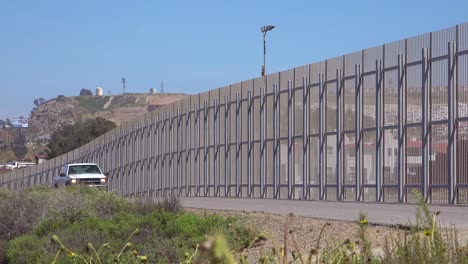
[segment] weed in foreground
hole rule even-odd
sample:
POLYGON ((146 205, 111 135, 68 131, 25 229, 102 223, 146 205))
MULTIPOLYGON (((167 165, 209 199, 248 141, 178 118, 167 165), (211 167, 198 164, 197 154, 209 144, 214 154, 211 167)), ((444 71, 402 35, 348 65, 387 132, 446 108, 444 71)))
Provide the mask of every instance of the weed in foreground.
POLYGON ((381 260, 385 263, 468 263, 468 250, 464 247, 460 247, 458 240, 457 231, 455 228, 442 229, 437 222, 437 216, 441 213, 437 211, 431 212, 428 205, 424 200, 424 198, 420 193, 415 191, 415 194, 418 199, 419 203, 416 215, 416 223, 407 230, 405 232, 401 238, 386 242, 384 251, 385 253, 381 260))
POLYGON ((102 244, 97 250, 90 242, 87 246, 91 253, 85 254, 80 254, 75 252, 63 244, 59 237, 55 235, 52 236, 52 241, 59 244, 59 247, 51 263, 54 264, 59 263, 60 257, 65 254, 65 257, 73 260, 73 263, 84 263, 88 264, 97 263, 103 263, 107 260, 111 259, 113 263, 127 263, 132 260, 139 262, 144 263, 148 260, 147 256, 143 255, 139 255, 138 251, 134 250, 130 251, 133 247, 132 243, 129 242, 132 236, 140 232, 137 228, 127 239, 124 245, 119 251, 116 251, 107 243, 102 244))

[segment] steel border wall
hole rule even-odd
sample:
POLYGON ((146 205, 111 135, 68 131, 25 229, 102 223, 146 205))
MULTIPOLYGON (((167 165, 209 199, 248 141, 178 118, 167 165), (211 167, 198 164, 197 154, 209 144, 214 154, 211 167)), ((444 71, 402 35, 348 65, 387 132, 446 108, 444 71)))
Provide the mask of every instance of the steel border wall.
POLYGON ((419 190, 430 203, 468 203, 468 166, 464 162, 468 157, 468 22, 451 28, 414 37, 216 89, 196 95, 156 110, 121 126, 78 149, 36 166, 1 175, 0 185, 17 191, 38 184, 52 185, 53 178, 64 164, 74 162, 97 162, 109 175, 109 189, 126 196, 156 197, 168 194, 187 196, 269 198, 407 203, 417 201, 412 190, 419 190))

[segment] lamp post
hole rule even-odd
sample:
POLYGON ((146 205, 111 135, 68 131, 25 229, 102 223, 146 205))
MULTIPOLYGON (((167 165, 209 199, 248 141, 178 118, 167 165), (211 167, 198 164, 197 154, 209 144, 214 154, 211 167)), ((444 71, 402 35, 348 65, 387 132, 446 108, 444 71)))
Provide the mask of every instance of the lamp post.
POLYGON ((272 29, 276 27, 272 25, 269 25, 261 27, 261 31, 263 34, 263 47, 264 49, 263 56, 264 54, 263 59, 262 74, 262 76, 265 76, 266 72, 266 36, 267 32, 272 30, 272 29))

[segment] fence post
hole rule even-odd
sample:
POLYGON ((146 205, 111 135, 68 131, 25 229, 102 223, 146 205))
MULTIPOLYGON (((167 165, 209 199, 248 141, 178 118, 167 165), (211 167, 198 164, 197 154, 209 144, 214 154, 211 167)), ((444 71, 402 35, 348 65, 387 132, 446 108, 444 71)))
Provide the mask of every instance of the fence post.
POLYGON ((292 138, 294 134, 293 128, 294 124, 294 119, 292 105, 293 107, 293 82, 289 79, 287 83, 288 85, 287 89, 288 115, 288 125, 287 136, 288 140, 287 147, 287 171, 288 193, 288 199, 294 199, 294 186, 293 171, 294 167, 293 160, 293 142, 292 138))
POLYGON ((208 185, 209 177, 209 171, 208 164, 209 166, 208 155, 209 151, 208 148, 209 136, 208 138, 209 132, 208 116, 209 112, 208 103, 205 99, 204 104, 204 108, 203 112, 204 120, 203 118, 204 130, 204 155, 203 159, 204 165, 204 197, 208 196, 209 192, 209 183, 208 185))
POLYGON ((253 105, 252 100, 252 92, 250 89, 248 92, 248 130, 247 128, 248 134, 248 165, 247 163, 248 169, 247 167, 248 173, 248 192, 247 196, 252 198, 252 193, 253 189, 252 184, 253 180, 252 173, 253 169, 252 166, 253 166, 252 162, 253 156, 252 158, 253 148, 252 138, 253 136, 253 124, 252 109, 253 105))
POLYGON ((279 134, 279 98, 279 89, 278 84, 275 83, 273 86, 274 94, 274 103, 273 108, 274 106, 273 112, 274 110, 273 128, 274 136, 273 134, 274 150, 273 156, 274 160, 274 165, 273 163, 274 168, 273 172, 274 176, 273 181, 274 185, 273 196, 274 198, 278 198, 279 188, 279 154, 280 156, 279 149, 279 138, 278 140, 279 134))
MULTIPOLYGON (((406 181, 406 117, 406 57, 400 53, 398 56, 398 106, 398 116, 399 120, 398 127, 399 149, 398 153, 399 165, 398 177, 399 193, 399 203, 406 202, 406 187, 405 189, 406 181)), ((405 45, 406 47, 406 40, 405 45)))
POLYGON ((339 201, 343 199, 343 136, 342 130, 343 122, 342 96, 343 88, 343 74, 342 70, 336 70, 336 78, 337 82, 336 91, 337 96, 336 101, 337 106, 336 113, 336 134, 337 132, 336 141, 337 152, 336 155, 336 181, 337 185, 336 198, 339 201))
POLYGON ((361 192, 362 170, 362 109, 363 105, 362 81, 361 65, 357 64, 355 66, 355 84, 356 96, 355 103, 356 107, 355 116, 356 137, 355 144, 355 162, 356 172, 355 177, 356 177, 355 181, 356 185, 356 196, 355 201, 361 201, 362 196, 361 192))
POLYGON ((241 153, 240 137, 241 131, 241 122, 240 117, 241 119, 241 114, 240 110, 241 106, 239 95, 237 92, 236 97, 236 197, 240 197, 241 188, 240 187, 240 173, 241 167, 240 169, 241 163, 240 155, 241 153))
POLYGON ((383 72, 382 65, 382 60, 376 60, 376 93, 376 161, 376 202, 382 202, 382 188, 383 176, 382 178, 383 170, 383 153, 384 149, 383 145, 382 120, 382 108, 383 104, 382 89, 383 72))
POLYGON ((180 112, 180 108, 178 108, 177 111, 177 143, 178 141, 177 148, 177 196, 181 196, 182 184, 182 171, 181 167, 182 149, 182 130, 181 128, 182 116, 180 112))
POLYGON ((457 114, 457 75, 456 77, 457 69, 457 46, 455 42, 449 42, 448 45, 448 95, 449 99, 448 106, 448 116, 449 120, 448 129, 449 136, 448 141, 448 163, 449 170, 448 177, 449 188, 448 195, 448 202, 451 204, 457 204, 457 190, 456 188, 457 184, 456 179, 457 181, 457 144, 456 122, 457 114))
POLYGON ((261 92, 260 105, 260 196, 261 198, 265 198, 265 176, 266 172, 265 155, 265 129, 266 125, 265 114, 266 99, 265 92, 266 83, 266 79, 264 79, 265 81, 264 85, 261 89, 260 94, 261 92))
POLYGON ((224 140, 225 148, 225 180, 225 197, 228 197, 230 194, 230 161, 229 156, 231 139, 230 122, 230 96, 225 96, 225 115, 224 134, 225 142, 224 140), (228 141, 229 138, 229 143, 228 141))
POLYGON ((429 120, 430 102, 430 88, 431 90, 430 82, 428 77, 431 70, 430 55, 429 50, 425 48, 422 48, 422 79, 422 144, 422 168, 423 174, 422 185, 423 183, 422 194, 426 202, 429 198, 429 175, 430 171, 429 167, 430 163, 430 142, 429 138, 430 132, 429 120))
POLYGON ((325 148, 326 144, 325 136, 326 122, 326 100, 325 95, 326 93, 324 76, 323 74, 319 74, 319 107, 319 138, 320 136, 319 143, 320 144, 319 151, 319 199, 324 201, 326 198, 325 181, 326 175, 326 157, 327 153, 325 148))
POLYGON ((186 108, 186 119, 185 123, 186 133, 186 142, 185 163, 185 168, 186 186, 185 195, 189 197, 191 190, 191 177, 190 179, 191 171, 191 162, 190 158, 191 150, 191 132, 193 129, 190 122, 191 120, 191 108, 190 106, 186 108))
MULTIPOLYGON (((308 170, 309 168, 309 161, 308 157, 309 151, 309 133, 310 129, 309 125, 310 103, 310 98, 309 100, 310 92, 310 85, 309 80, 310 80, 309 76, 303 77, 303 140, 302 153, 302 157, 303 165, 302 163, 303 181, 303 194, 302 199, 309 199, 309 190, 308 185, 310 181, 310 175, 308 170)), ((311 74, 308 66, 307 68, 307 74, 311 74)))
POLYGON ((214 99, 214 118, 213 122, 214 126, 214 176, 213 174, 214 182, 214 196, 217 197, 219 196, 219 180, 220 174, 219 170, 220 166, 219 151, 219 103, 219 97, 214 99))
POLYGON ((194 144, 195 150, 194 168, 195 186, 195 196, 199 196, 199 179, 200 175, 199 170, 199 153, 200 131, 199 112, 200 112, 199 107, 199 102, 196 107, 195 114, 195 146, 194 144))

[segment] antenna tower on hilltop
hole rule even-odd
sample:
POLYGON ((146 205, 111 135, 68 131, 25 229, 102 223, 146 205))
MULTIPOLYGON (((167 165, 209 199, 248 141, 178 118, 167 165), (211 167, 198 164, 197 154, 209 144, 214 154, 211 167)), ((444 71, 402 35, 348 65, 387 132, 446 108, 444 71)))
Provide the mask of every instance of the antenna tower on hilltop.
POLYGON ((164 81, 162 81, 161 84, 160 89, 161 93, 164 93, 164 81))
POLYGON ((122 78, 122 84, 123 90, 123 94, 125 94, 126 83, 126 79, 124 78, 122 78))

